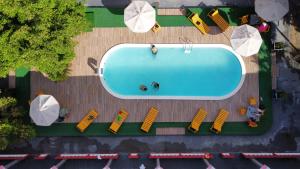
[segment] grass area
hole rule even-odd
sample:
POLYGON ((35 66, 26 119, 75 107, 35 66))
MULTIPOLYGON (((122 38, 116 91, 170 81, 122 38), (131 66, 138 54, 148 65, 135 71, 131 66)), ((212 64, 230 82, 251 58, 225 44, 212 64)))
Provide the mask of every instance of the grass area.
POLYGON ((88 28, 86 28, 88 29, 84 31, 88 32, 92 31, 93 27, 95 27, 94 22, 95 18, 94 17, 94 13, 92 12, 85 12, 85 17, 90 24, 88 28))
MULTIPOLYGON (((89 22, 91 22, 94 27, 127 27, 124 23, 124 9, 118 8, 93 8, 91 7, 86 9, 86 17, 89 22)), ((250 13, 254 13, 254 10, 251 8, 238 8, 220 7, 219 10, 221 15, 228 21, 231 26, 235 26, 239 24, 240 20, 238 19, 242 16, 250 13)), ((181 15, 177 16, 173 15, 169 16, 165 15, 158 15, 157 18, 158 23, 163 27, 178 26, 193 26, 192 24, 185 16, 181 15)), ((212 8, 200 8, 196 7, 194 8, 189 8, 191 11, 199 13, 200 17, 210 26, 215 25, 215 24, 207 15, 212 8)))
POLYGON ((16 69, 15 75, 16 77, 16 97, 18 101, 18 105, 19 104, 27 108, 29 107, 28 102, 28 101, 30 98, 30 69, 29 69, 25 67, 23 67, 16 69))
MULTIPOLYGON (((257 135, 265 133, 270 128, 272 124, 271 76, 270 38, 268 34, 263 34, 262 36, 264 40, 258 55, 259 59, 259 92, 264 101, 267 110, 259 123, 259 127, 255 128, 249 128, 246 122, 226 122, 223 128, 221 135, 257 135)), ((109 136, 113 135, 108 130, 110 123, 93 123, 83 134, 76 130, 76 123, 56 123, 49 127, 40 127, 36 126, 38 136, 109 136)), ((86 14, 86 18, 90 21, 92 26, 97 27, 125 27, 123 20, 123 9, 92 8, 87 8, 86 14)), ((124 123, 117 135, 120 136, 138 136, 155 135, 155 128, 164 127, 182 127, 186 128, 189 124, 188 122, 156 122, 148 134, 144 133, 140 130, 141 123, 124 123)), ((219 8, 221 14, 229 22, 231 26, 235 26, 239 24, 239 17, 250 13, 254 13, 253 9, 245 8, 227 8, 219 8)), ((185 16, 157 16, 157 19, 161 26, 193 26, 185 16)), ((29 80, 26 82, 22 82, 22 80, 17 81, 17 87, 23 88, 20 94, 21 96, 24 91, 25 95, 23 99, 27 102, 26 96, 30 94, 30 87, 26 84, 30 83, 30 78, 24 75, 23 80, 29 80)), ((210 8, 190 8, 191 11, 200 13, 200 17, 209 25, 215 25, 207 16, 207 14, 210 10, 210 8)), ((212 134, 209 129, 213 123, 207 122, 201 125, 199 134, 194 134, 186 131, 186 135, 210 135, 212 134)), ((20 76, 27 71, 20 69, 20 76)))

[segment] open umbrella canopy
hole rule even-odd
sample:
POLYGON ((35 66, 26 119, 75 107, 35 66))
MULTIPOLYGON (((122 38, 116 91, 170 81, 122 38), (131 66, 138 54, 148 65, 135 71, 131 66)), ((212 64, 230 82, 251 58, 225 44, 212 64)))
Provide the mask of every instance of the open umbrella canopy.
POLYGON ((243 56, 250 56, 258 53, 262 43, 262 39, 257 29, 251 26, 245 24, 234 29, 234 30, 231 36, 231 44, 233 49, 239 54, 243 56))
POLYGON ((255 10, 258 15, 264 19, 268 21, 276 21, 281 19, 289 10, 289 0, 255 0, 255 10))
POLYGON ((31 102, 30 109, 30 116, 36 125, 43 126, 49 126, 54 122, 56 121, 59 115, 60 106, 56 99, 53 96, 49 95, 41 95, 37 97, 31 102))
POLYGON ((130 30, 134 32, 141 33, 148 32, 154 25, 156 20, 156 16, 154 8, 146 1, 133 1, 125 8, 124 15, 124 20, 125 24, 130 30))

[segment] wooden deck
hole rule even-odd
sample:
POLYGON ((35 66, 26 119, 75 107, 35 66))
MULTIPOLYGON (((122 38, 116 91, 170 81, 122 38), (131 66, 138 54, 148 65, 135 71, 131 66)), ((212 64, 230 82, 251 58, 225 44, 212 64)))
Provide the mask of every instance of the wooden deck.
POLYGON ((156 128, 156 135, 184 135, 185 133, 185 128, 176 128, 170 127, 172 128, 156 128))
POLYGON ((220 33, 217 27, 211 27, 213 34, 204 36, 195 27, 163 27, 161 31, 156 34, 152 32, 141 34, 131 32, 126 28, 98 28, 88 33, 84 33, 77 37, 78 44, 75 50, 77 55, 72 64, 70 78, 64 82, 56 83, 50 81, 43 77, 40 73, 34 72, 31 73, 31 97, 34 97, 38 90, 42 90, 46 93, 53 95, 60 103, 62 107, 66 107, 72 112, 66 122, 77 122, 92 108, 96 109, 101 115, 94 121, 103 122, 111 122, 117 111, 121 108, 125 109, 130 113, 126 122, 142 122, 151 105, 157 107, 159 112, 156 122, 184 122, 191 121, 199 107, 203 107, 208 111, 208 115, 205 121, 213 121, 215 118, 219 109, 224 108, 231 112, 227 121, 243 121, 247 118, 238 114, 238 109, 242 106, 246 106, 248 98, 251 96, 258 98, 259 94, 258 73, 258 62, 255 56, 249 57, 245 59, 247 74, 242 88, 233 96, 225 100, 219 101, 203 101, 181 100, 124 100, 113 97, 103 88, 99 78, 92 67, 97 67, 102 57, 107 50, 113 46, 120 43, 184 43, 180 40, 184 37, 195 43, 218 43, 230 45, 230 38, 233 28, 231 27, 223 33, 220 33))
POLYGON ((182 15, 182 11, 181 13, 180 9, 176 8, 177 9, 169 9, 159 8, 157 11, 157 15, 182 15))
POLYGON ((277 78, 279 74, 277 67, 276 60, 276 52, 272 52, 271 55, 271 61, 272 65, 271 63, 272 80, 272 89, 276 90, 277 88, 277 78))

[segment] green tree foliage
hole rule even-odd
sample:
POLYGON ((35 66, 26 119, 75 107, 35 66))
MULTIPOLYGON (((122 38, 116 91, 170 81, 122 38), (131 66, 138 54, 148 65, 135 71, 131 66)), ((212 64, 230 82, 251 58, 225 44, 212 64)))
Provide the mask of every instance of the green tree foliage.
POLYGON ((32 126, 23 124, 19 125, 21 124, 16 124, 16 131, 15 129, 13 134, 21 139, 26 139, 24 140, 35 137, 36 134, 34 128, 32 126))
POLYGON ((8 145, 9 145, 9 140, 7 139, 11 137, 10 136, 13 132, 14 131, 14 127, 12 125, 5 123, 1 122, 3 123, 0 123, 0 150, 5 150, 8 145))
POLYGON ((7 139, 5 137, 1 137, 0 135, 0 150, 5 150, 8 145, 9 144, 7 139))
POLYGON ((8 122, 4 122, 0 124, 0 136, 4 137, 8 136, 14 131, 14 127, 10 124, 6 123, 8 122))
POLYGON ((36 134, 34 128, 30 125, 26 124, 22 124, 25 122, 19 120, 15 120, 11 122, 8 122, 8 120, 5 120, 0 122, 0 150, 2 150, 6 149, 9 144, 14 144, 19 142, 23 140, 27 140, 32 138, 36 136, 36 134))
POLYGON ((2 97, 4 98, 0 98, 0 111, 3 111, 12 106, 15 106, 17 103, 16 99, 12 97, 2 97))
POLYGON ((85 11, 83 4, 78 2, 77 0, 0 0, 0 72, 0 77, 4 77, 8 74, 9 70, 13 70, 21 66, 28 66, 33 67, 42 72, 48 75, 48 78, 55 81, 64 80, 70 63, 75 56, 74 49, 75 43, 72 38, 89 27, 84 17, 85 11))
POLYGON ((34 128, 30 125, 25 123, 27 122, 24 119, 25 112, 23 108, 21 107, 16 106, 17 101, 15 98, 11 97, 0 97, 0 150, 4 150, 9 144, 13 144, 17 142, 22 140, 26 140, 34 137, 35 136, 35 132, 34 128))

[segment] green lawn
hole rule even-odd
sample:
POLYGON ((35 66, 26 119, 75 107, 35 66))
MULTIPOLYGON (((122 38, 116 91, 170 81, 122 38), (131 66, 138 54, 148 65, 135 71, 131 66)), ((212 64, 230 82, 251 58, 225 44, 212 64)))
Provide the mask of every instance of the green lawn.
POLYGON ((28 108, 28 101, 30 98, 30 69, 25 67, 22 67, 17 69, 15 75, 16 73, 16 96, 19 104, 25 107, 26 108, 28 108))
MULTIPOLYGON (((87 8, 86 13, 86 17, 94 27, 125 27, 123 13, 124 9, 116 8, 110 9, 112 8, 87 8)), ((218 8, 220 12, 221 15, 228 21, 230 25, 235 26, 239 24, 239 18, 245 14, 254 13, 254 10, 250 8, 238 8, 220 7, 222 8, 218 8)), ((168 26, 168 27, 172 26, 176 27, 177 26, 193 26, 191 22, 184 16, 168 16, 161 15, 157 16, 157 18, 158 23, 162 26, 168 26)), ((208 8, 189 8, 191 11, 199 13, 200 17, 209 25, 215 25, 211 19, 207 16, 208 12, 212 9, 208 8)))
MULTIPOLYGON (((249 128, 246 122, 226 122, 223 128, 221 135, 257 135, 265 133, 272 126, 272 114, 271 85, 271 72, 270 43, 270 38, 268 34, 262 35, 264 41, 258 55, 260 67, 259 74, 259 92, 261 97, 263 97, 264 103, 267 109, 266 113, 261 119, 257 128, 249 128)), ((39 136, 107 136, 114 135, 108 132, 109 123, 93 123, 83 134, 77 131, 75 123, 56 123, 49 127, 35 127, 39 136)), ((125 27, 123 20, 123 9, 90 8, 87 8, 86 14, 86 18, 90 21, 92 26, 97 27, 125 27)), ((141 123, 124 123, 117 135, 120 136, 132 136, 155 135, 155 128, 160 127, 187 127, 189 123, 187 122, 156 122, 148 134, 144 133, 139 130, 141 123)), ((24 104, 26 104, 30 95, 30 77, 25 69, 17 69, 17 85, 19 96, 24 104)), ((221 14, 229 21, 230 25, 234 26, 238 25, 240 17, 246 14, 253 13, 253 9, 245 8, 227 8, 220 8, 221 14)), ((185 16, 157 16, 158 22, 163 26, 192 26, 192 25, 185 16)), ((211 10, 208 8, 190 8, 190 10, 200 13, 200 17, 209 25, 215 25, 206 15, 211 10)), ((187 131, 185 135, 208 135, 212 134, 209 130, 212 123, 202 123, 199 134, 193 134, 187 131)))

